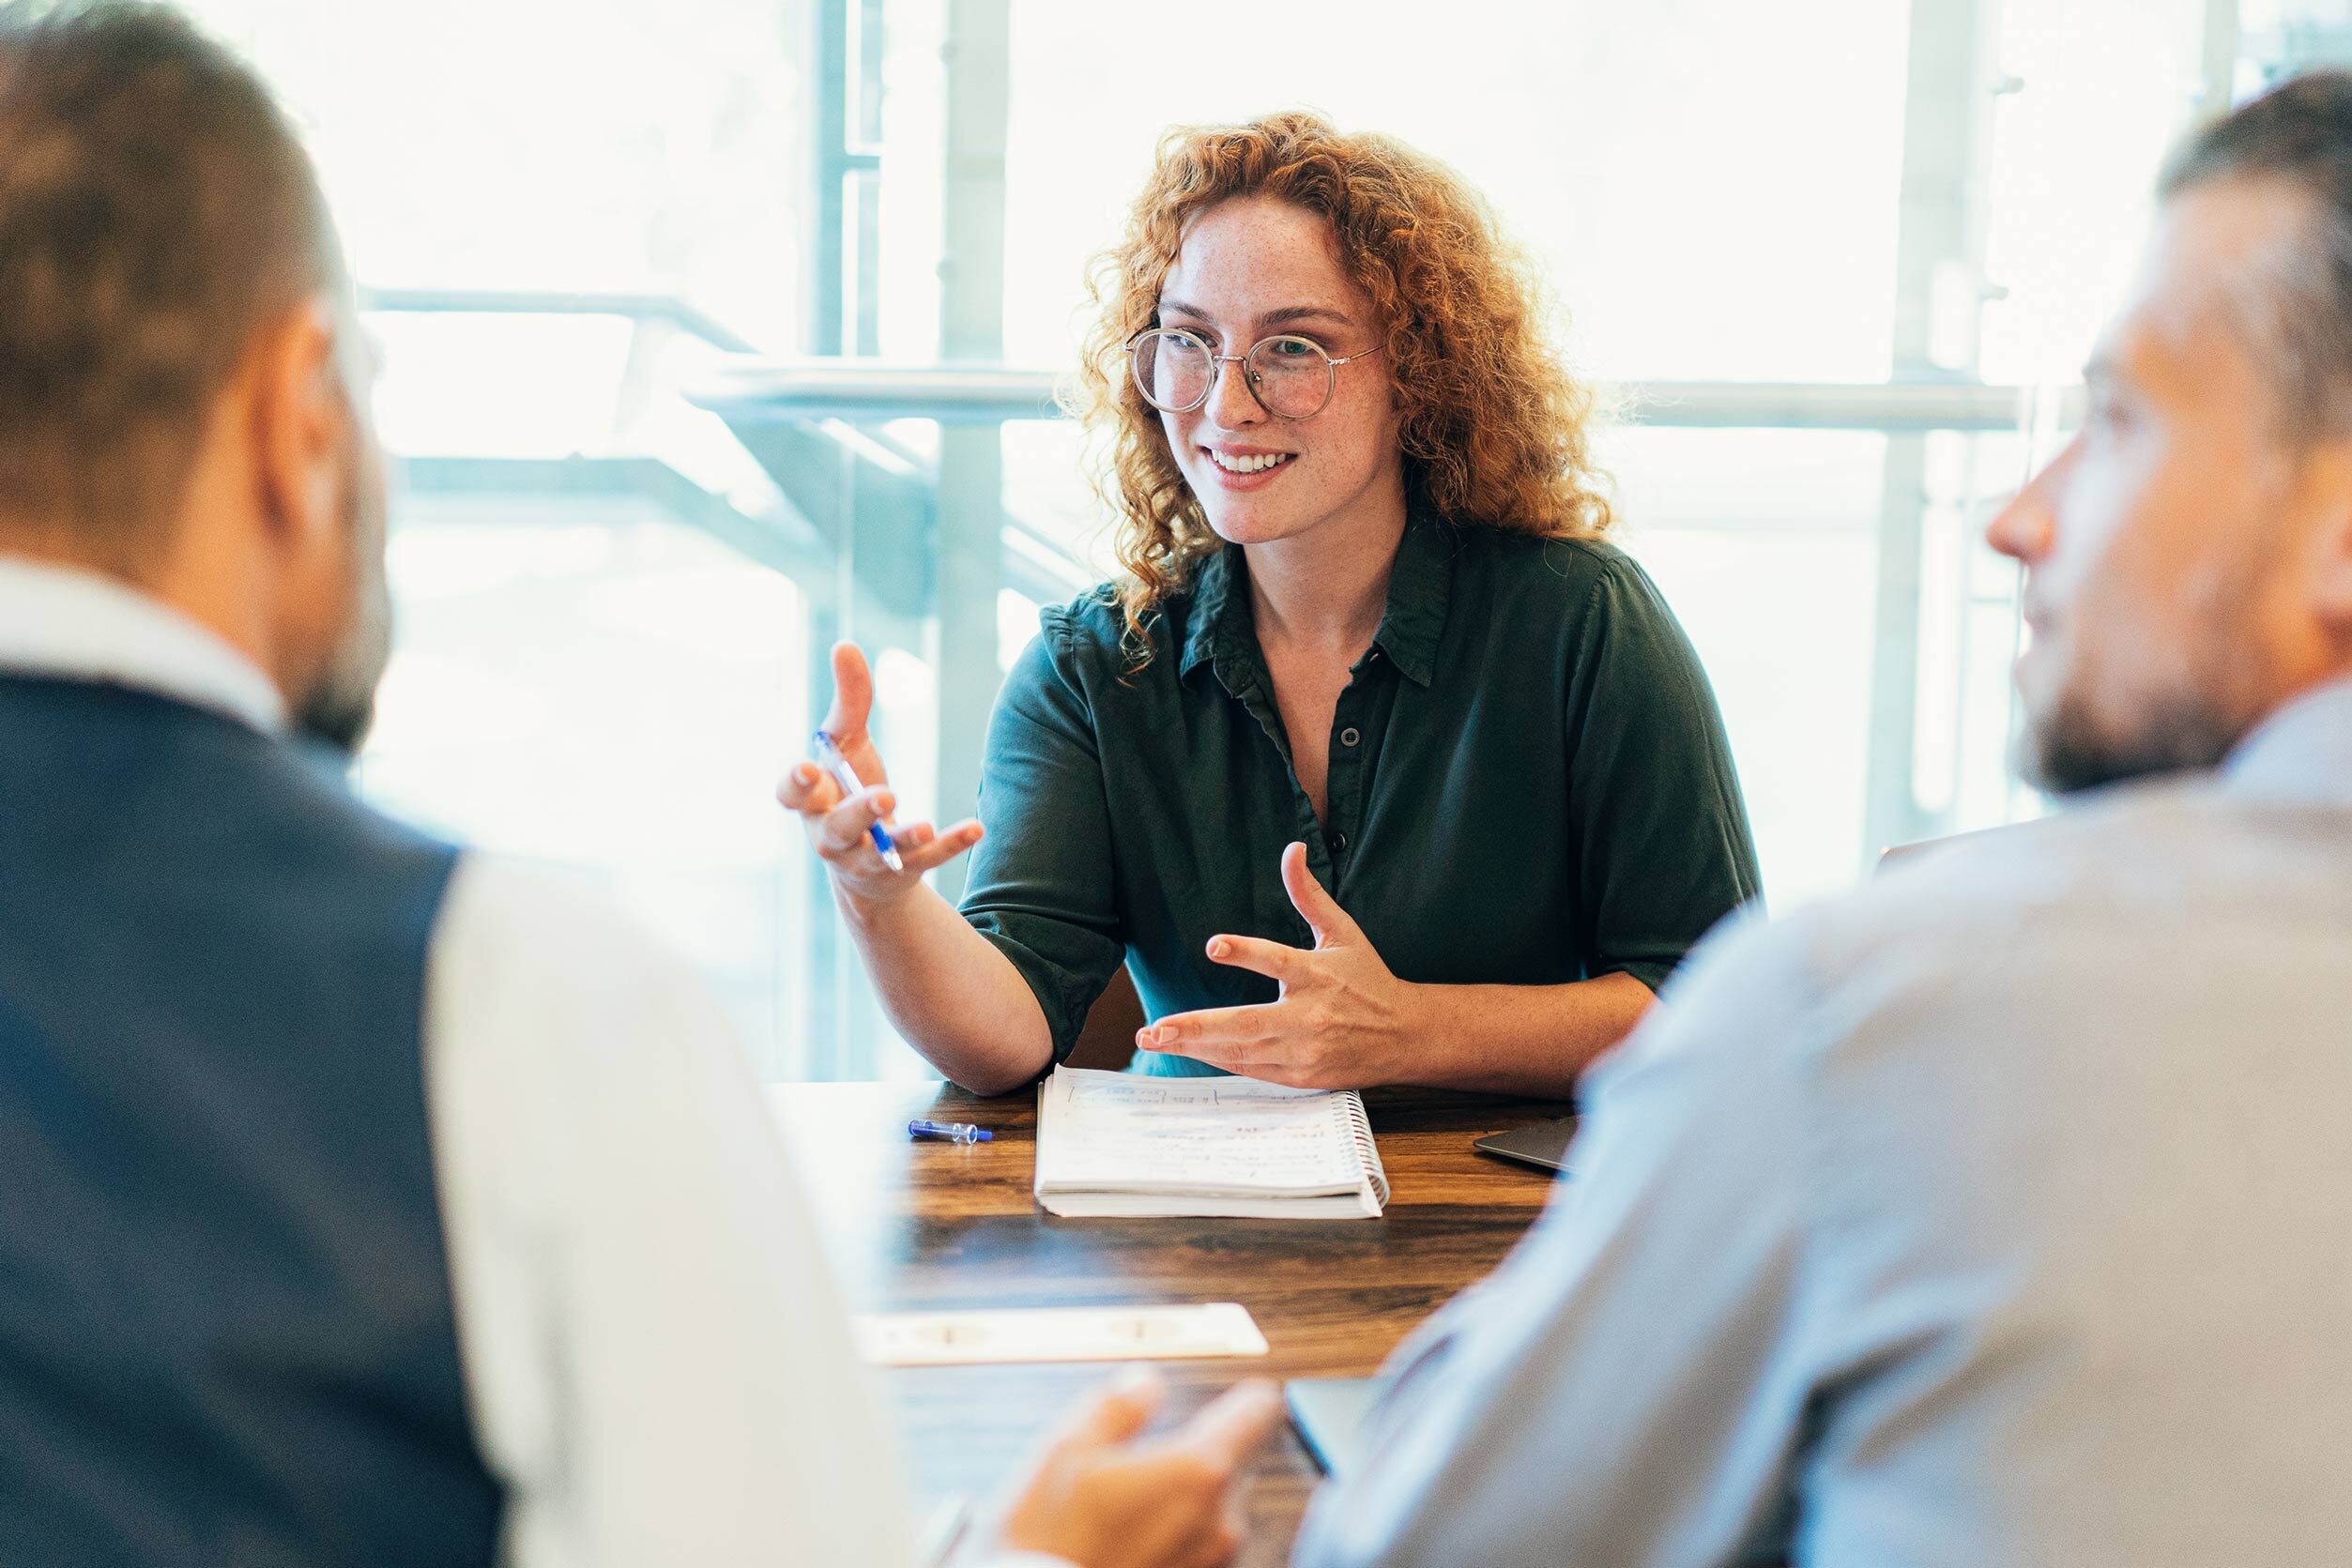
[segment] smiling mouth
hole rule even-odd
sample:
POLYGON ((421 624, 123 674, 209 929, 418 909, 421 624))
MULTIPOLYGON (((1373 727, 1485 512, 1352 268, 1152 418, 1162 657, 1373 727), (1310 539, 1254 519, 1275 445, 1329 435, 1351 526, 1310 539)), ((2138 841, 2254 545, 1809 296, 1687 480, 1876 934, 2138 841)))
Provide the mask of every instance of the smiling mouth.
POLYGON ((1200 449, 1221 471, 1241 476, 1269 471, 1294 459, 1296 453, 1269 453, 1230 457, 1206 447, 1200 449))

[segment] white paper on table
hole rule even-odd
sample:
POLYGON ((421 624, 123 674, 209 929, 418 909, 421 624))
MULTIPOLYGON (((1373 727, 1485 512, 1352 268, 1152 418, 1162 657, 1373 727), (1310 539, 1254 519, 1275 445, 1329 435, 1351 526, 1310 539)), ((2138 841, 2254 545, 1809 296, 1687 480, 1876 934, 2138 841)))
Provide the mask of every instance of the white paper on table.
POLYGON ((1071 1217, 1144 1217, 1378 1218, 1391 1194, 1361 1096, 1352 1091, 1309 1091, 1241 1077, 1158 1077, 1061 1066, 1040 1085, 1033 1192, 1049 1213, 1071 1217))
POLYGON ((1245 1308, 1234 1302, 1191 1304, 893 1313, 854 1316, 851 1324, 861 1358, 870 1363, 896 1366, 1264 1356, 1269 1347, 1245 1308))

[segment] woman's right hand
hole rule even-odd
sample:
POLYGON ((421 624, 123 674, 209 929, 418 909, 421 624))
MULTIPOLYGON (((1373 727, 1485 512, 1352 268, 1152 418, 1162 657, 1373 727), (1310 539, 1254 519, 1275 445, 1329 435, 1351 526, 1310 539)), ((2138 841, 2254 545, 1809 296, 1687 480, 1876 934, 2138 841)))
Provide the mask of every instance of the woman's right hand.
POLYGON ((801 817, 810 840, 844 897, 870 907, 892 902, 913 890, 925 873, 970 848, 984 834, 977 820, 966 820, 941 831, 924 822, 902 827, 890 823, 896 802, 868 730, 873 681, 863 654, 854 644, 843 642, 831 650, 836 693, 823 724, 863 786, 851 794, 817 762, 804 761, 790 767, 777 792, 779 802, 801 817), (904 867, 894 872, 884 862, 868 831, 877 821, 886 825, 904 867))

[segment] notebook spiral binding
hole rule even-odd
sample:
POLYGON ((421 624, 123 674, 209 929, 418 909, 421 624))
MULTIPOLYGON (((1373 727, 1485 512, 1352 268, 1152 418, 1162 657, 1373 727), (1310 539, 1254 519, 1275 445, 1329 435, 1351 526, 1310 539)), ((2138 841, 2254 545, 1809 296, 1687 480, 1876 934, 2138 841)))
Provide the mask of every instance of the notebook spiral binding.
POLYGON ((1350 1090, 1334 1095, 1332 1104, 1373 1188, 1380 1207, 1384 1210, 1390 1201, 1391 1190, 1368 1120, 1368 1115, 1360 1092, 1350 1090))

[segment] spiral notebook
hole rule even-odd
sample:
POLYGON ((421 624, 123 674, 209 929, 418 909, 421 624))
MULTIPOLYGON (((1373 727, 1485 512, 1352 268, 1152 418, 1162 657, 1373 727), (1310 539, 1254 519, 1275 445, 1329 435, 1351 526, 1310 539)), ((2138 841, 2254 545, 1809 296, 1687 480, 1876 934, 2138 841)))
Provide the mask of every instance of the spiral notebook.
POLYGON ((1391 1195, 1360 1094, 1298 1089, 1241 1077, 1165 1078, 1062 1067, 1041 1084, 1034 1195, 1047 1212, 1072 1217, 1214 1216, 1280 1218, 1378 1218, 1391 1195))

